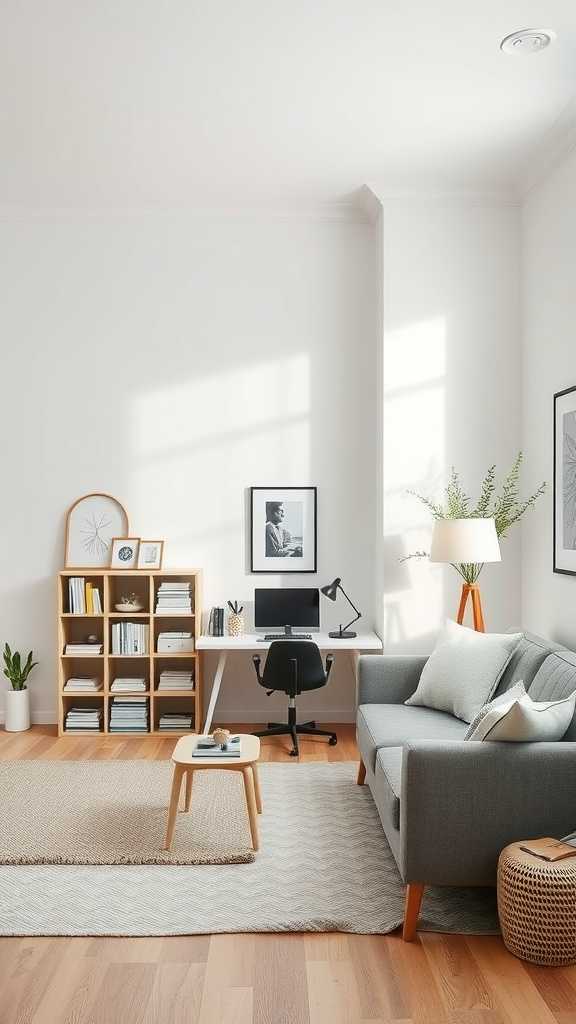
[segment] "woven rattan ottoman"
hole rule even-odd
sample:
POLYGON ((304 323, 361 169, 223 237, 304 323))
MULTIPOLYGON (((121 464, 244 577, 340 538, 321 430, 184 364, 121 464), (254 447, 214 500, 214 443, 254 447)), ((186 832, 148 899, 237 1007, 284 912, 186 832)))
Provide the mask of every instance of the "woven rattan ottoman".
POLYGON ((521 850, 525 842, 510 844, 501 853, 498 865, 498 907, 503 939, 507 949, 521 959, 543 965, 564 965, 576 963, 576 858, 549 862, 521 850))

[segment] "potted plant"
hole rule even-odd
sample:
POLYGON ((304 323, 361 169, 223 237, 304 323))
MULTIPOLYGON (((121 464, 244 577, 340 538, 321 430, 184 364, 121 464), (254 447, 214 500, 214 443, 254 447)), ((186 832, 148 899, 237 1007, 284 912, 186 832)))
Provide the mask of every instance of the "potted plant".
MULTIPOLYGON (((445 502, 437 503, 416 491, 407 491, 423 503, 435 520, 448 519, 493 518, 498 539, 505 538, 512 526, 518 522, 528 510, 533 508, 538 498, 545 493, 546 485, 545 481, 526 499, 520 498, 519 485, 523 454, 520 450, 507 476, 504 479, 498 493, 496 479, 496 466, 492 465, 488 470, 482 482, 479 498, 471 499, 464 491, 458 472, 452 467, 450 480, 445 489, 445 502)), ((483 563, 465 563, 452 565, 467 584, 471 585, 476 583, 483 568, 483 563)), ((429 557, 429 552, 419 551, 405 557, 402 561, 429 557)))
POLYGON ((32 660, 34 652, 30 651, 24 664, 18 651, 12 653, 8 644, 6 643, 3 654, 5 667, 4 674, 8 679, 12 688, 7 690, 5 696, 5 729, 12 732, 25 731, 30 727, 30 715, 29 692, 27 688, 27 680, 30 673, 37 663, 32 660))

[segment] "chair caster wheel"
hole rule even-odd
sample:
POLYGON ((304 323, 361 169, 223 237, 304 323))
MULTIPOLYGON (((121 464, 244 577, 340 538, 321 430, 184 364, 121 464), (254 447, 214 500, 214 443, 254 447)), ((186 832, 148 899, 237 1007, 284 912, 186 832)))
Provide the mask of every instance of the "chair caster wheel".
POLYGON ((337 744, 337 738, 336 736, 332 736, 329 740, 329 745, 334 746, 337 744))
POLYGON ((298 752, 296 749, 292 749, 290 752, 290 756, 292 757, 296 757, 298 756, 298 752))

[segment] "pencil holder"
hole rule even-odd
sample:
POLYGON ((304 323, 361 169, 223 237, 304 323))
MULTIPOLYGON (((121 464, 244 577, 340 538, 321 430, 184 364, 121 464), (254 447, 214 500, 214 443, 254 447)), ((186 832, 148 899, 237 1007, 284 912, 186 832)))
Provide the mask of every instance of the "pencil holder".
POLYGON ((239 637, 243 635, 244 631, 244 619, 243 615, 235 613, 230 613, 228 620, 228 632, 231 637, 239 637))

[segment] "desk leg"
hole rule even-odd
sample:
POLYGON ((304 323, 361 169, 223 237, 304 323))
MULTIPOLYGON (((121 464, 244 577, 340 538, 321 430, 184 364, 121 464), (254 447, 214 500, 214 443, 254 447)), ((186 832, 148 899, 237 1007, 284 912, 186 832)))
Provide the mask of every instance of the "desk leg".
POLYGON ((360 652, 357 650, 351 650, 350 652, 351 666, 354 680, 355 700, 355 708, 357 711, 358 705, 358 673, 360 652))
POLYGON ((208 734, 211 728, 215 708, 219 693, 227 658, 227 653, 223 650, 220 654, 212 686, 209 703, 203 730, 203 734, 208 734))

